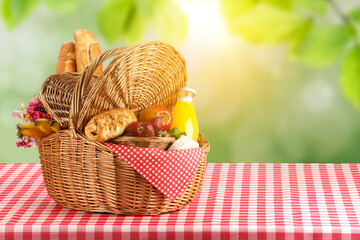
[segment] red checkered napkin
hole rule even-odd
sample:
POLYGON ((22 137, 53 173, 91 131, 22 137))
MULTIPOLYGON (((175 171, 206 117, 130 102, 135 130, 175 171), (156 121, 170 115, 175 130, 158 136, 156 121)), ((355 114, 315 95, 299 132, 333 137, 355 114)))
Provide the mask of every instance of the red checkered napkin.
POLYGON ((140 174, 172 201, 174 201, 177 197, 181 195, 189 184, 196 172, 204 153, 202 147, 186 149, 166 151, 154 148, 146 148, 126 146, 105 142, 104 144, 130 165, 140 174))

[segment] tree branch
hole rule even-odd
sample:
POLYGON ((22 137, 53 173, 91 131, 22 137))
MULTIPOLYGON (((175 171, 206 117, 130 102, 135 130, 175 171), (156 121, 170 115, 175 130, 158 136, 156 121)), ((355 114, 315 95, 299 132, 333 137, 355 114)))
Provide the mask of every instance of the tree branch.
POLYGON ((346 14, 344 14, 344 13, 338 5, 335 0, 324 0, 328 2, 334 11, 340 18, 344 24, 348 25, 350 28, 352 33, 356 39, 356 43, 359 44, 358 39, 358 35, 356 27, 354 26, 352 22, 346 14))

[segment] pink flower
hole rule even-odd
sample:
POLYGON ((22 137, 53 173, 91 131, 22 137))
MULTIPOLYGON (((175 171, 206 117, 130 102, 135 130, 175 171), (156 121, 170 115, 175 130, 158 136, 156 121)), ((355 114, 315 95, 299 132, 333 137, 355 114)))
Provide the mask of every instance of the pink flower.
MULTIPOLYGON (((21 108, 11 113, 11 116, 24 122, 34 121, 40 118, 47 118, 52 119, 51 115, 49 115, 46 111, 39 98, 34 96, 33 97, 28 103, 29 104, 27 108, 25 108, 23 104, 21 104, 21 108)), ((17 132, 18 141, 13 144, 17 147, 20 147, 29 148, 33 146, 37 147, 37 144, 38 140, 33 138, 28 137, 23 135, 19 132, 19 126, 18 129, 18 134, 17 132)))
POLYGON ((19 119, 23 121, 24 122, 26 122, 30 120, 26 118, 26 109, 25 109, 23 104, 21 104, 21 106, 19 110, 14 110, 16 111, 11 112, 11 117, 13 117, 15 119, 19 119))
POLYGON ((29 101, 29 105, 27 108, 27 114, 30 115, 32 121, 35 121, 36 119, 43 118, 50 118, 51 120, 51 116, 47 113, 40 100, 38 97, 35 97, 29 101))
POLYGON ((27 141, 28 141, 28 145, 31 147, 32 146, 37 147, 37 144, 38 140, 33 138, 28 138, 27 141))
POLYGON ((20 140, 20 141, 15 142, 14 146, 15 145, 17 147, 24 147, 25 149, 34 146, 36 147, 37 145, 37 140, 32 138, 25 137, 21 139, 20 140))
POLYGON ((31 147, 31 145, 24 140, 23 141, 19 141, 15 142, 15 146, 18 147, 24 147, 25 149, 31 147))

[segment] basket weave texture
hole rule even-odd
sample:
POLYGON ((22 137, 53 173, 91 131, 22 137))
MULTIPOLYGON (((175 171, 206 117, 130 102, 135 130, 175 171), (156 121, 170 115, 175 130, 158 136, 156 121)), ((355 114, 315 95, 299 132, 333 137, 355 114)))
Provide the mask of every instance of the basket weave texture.
POLYGON ((110 140, 108 141, 117 144, 130 146, 139 147, 152 148, 156 148, 164 150, 166 150, 175 142, 175 138, 171 137, 138 137, 126 136, 122 136, 110 140))
MULTIPOLYGON (((183 57, 170 45, 157 41, 147 41, 134 46, 108 50, 92 61, 82 74, 67 73, 52 75, 44 83, 41 89, 40 98, 47 112, 66 129, 42 139, 38 143, 42 171, 46 188, 49 194, 59 205, 73 209, 95 212, 107 212, 116 214, 135 215, 153 215, 178 210, 190 203, 197 195, 201 187, 206 166, 206 157, 210 147, 208 142, 200 133, 198 142, 204 150, 204 154, 196 173, 185 191, 173 202, 164 195, 122 159, 103 144, 89 141, 84 135, 84 127, 90 118, 103 110, 117 108, 130 108, 138 115, 142 109, 154 104, 160 104, 172 109, 175 105, 178 90, 186 85, 186 69, 183 57), (99 77, 93 76, 94 71, 105 59, 117 55, 99 77)), ((111 141, 118 143, 132 146, 151 147, 166 149, 174 140, 170 138, 155 138, 151 139, 145 138, 120 137, 111 141)))

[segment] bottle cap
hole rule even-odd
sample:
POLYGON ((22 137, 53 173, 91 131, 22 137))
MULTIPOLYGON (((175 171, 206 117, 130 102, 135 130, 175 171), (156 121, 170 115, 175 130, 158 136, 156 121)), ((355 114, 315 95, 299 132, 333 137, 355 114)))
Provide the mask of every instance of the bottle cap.
POLYGON ((196 95, 196 90, 193 89, 188 87, 184 87, 179 90, 183 91, 181 90, 186 91, 188 91, 195 94, 193 95, 196 95))

